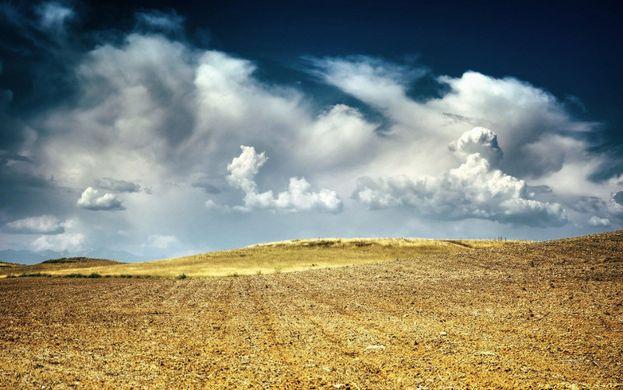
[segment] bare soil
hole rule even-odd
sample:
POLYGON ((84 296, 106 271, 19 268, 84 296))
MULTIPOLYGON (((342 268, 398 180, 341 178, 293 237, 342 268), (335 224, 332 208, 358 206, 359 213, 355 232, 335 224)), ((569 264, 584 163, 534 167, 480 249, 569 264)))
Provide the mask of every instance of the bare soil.
POLYGON ((523 388, 621 388, 623 384, 623 231, 599 235, 537 244, 512 243, 498 248, 473 249, 359 266, 267 275, 179 280, 167 279, 121 279, 13 278, 0 280, 0 387, 90 387, 329 388, 437 388, 442 387, 523 388))

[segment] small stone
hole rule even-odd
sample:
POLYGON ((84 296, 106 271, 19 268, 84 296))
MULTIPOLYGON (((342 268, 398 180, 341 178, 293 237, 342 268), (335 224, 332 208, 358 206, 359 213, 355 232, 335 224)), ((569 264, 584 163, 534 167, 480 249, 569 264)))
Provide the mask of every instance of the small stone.
POLYGON ((370 344, 372 345, 368 345, 365 349, 367 351, 380 351, 385 349, 386 348, 384 345, 378 344, 370 344))

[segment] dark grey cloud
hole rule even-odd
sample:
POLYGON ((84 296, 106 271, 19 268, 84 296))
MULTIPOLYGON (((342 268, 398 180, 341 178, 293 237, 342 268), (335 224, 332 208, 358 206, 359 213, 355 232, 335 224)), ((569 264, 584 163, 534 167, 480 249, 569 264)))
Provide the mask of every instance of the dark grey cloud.
POLYGON ((590 179, 595 182, 604 182, 611 179, 615 179, 623 174, 623 147, 604 144, 602 144, 595 147, 591 148, 591 152, 597 155, 602 155, 602 160, 596 168, 590 175, 590 179))
POLYGON ((203 189, 206 193, 211 194, 218 194, 222 192, 219 186, 215 185, 214 182, 218 179, 203 176, 199 176, 192 181, 191 186, 195 188, 199 188, 203 189))
POLYGON ((552 192, 552 188, 550 186, 544 185, 537 185, 531 186, 533 185, 527 185, 526 188, 529 193, 532 193, 536 195, 549 194, 553 193, 552 192))
POLYGON ((33 161, 31 158, 15 153, 7 151, 1 150, 0 151, 0 166, 6 166, 13 163, 18 162, 27 162, 32 163, 33 161))
POLYGON ((119 180, 111 178, 101 178, 96 181, 95 186, 101 189, 117 192, 135 193, 143 190, 140 184, 124 180, 119 180))
POLYGON ((570 200, 567 202, 568 206, 578 212, 592 214, 601 214, 607 210, 607 202, 602 199, 598 197, 592 196, 581 196, 570 200))
POLYGON ((28 133, 34 133, 20 118, 16 118, 10 110, 14 95, 11 90, 0 88, 0 158, 7 156, 19 156, 18 150, 14 150, 28 137, 28 133))
POLYGON ((0 152, 0 223, 28 217, 32 215, 50 214, 63 215, 73 209, 73 201, 67 198, 75 195, 70 188, 59 186, 53 176, 46 176, 36 171, 36 161, 31 157, 27 157, 17 153, 5 150, 0 152))

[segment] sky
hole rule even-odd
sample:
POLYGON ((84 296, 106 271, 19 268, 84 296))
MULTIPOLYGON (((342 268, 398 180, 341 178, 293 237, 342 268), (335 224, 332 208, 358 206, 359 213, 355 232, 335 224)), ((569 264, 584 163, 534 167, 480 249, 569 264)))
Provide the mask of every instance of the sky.
POLYGON ((367 2, 211 2, 199 5, 174 2, 97 2, 77 1, 0 2, 0 260, 31 262, 52 257, 87 255, 128 261, 169 257, 286 239, 317 237, 389 237, 549 239, 620 229, 623 225, 623 48, 621 44, 623 8, 617 1, 488 2, 367 2))

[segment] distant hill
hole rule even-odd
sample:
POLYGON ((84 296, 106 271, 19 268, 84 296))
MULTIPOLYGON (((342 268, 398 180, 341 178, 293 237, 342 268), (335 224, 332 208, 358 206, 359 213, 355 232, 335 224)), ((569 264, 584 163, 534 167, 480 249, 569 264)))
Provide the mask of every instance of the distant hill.
POLYGON ((113 260, 103 259, 97 259, 82 257, 76 257, 72 258, 60 258, 47 260, 40 263, 28 265, 0 262, 0 276, 7 275, 36 274, 45 274, 58 272, 67 269, 81 270, 83 272, 89 268, 124 264, 113 260))
POLYGON ((121 251, 102 249, 94 249, 78 253, 53 251, 49 250, 44 251, 14 250, 9 249, 7 250, 0 250, 0 259, 6 262, 24 264, 36 264, 50 259, 69 258, 79 257, 88 258, 96 258, 115 259, 121 261, 136 261, 147 260, 147 258, 127 252, 121 251))
POLYGON ((51 259, 41 262, 41 264, 74 264, 84 262, 106 262, 119 263, 111 260, 103 259, 96 259, 84 257, 63 257, 61 258, 51 259))
POLYGON ((19 264, 8 262, 7 262, 0 260, 0 268, 7 268, 19 266, 19 264))

